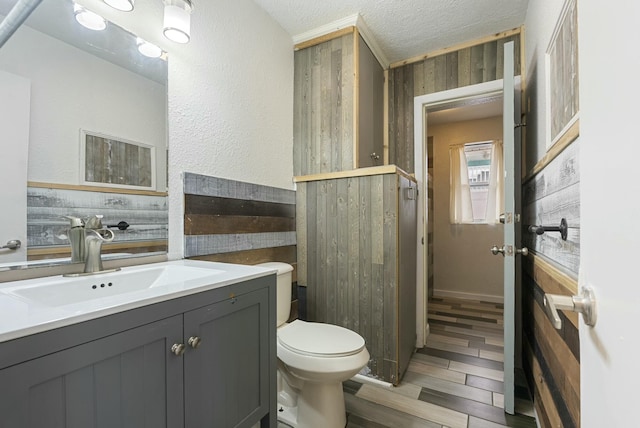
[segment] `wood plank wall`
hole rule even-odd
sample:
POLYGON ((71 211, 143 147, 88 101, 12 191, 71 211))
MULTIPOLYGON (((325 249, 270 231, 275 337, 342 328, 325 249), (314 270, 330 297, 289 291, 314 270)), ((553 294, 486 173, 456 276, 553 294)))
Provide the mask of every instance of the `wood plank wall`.
POLYGON ((95 187, 90 190, 82 190, 85 186, 66 186, 52 185, 48 188, 46 183, 38 183, 37 186, 29 185, 27 189, 27 243, 30 260, 65 257, 70 255, 69 242, 67 238, 69 223, 63 216, 68 215, 84 218, 98 214, 104 215, 103 225, 114 225, 122 221, 129 223, 130 227, 124 231, 114 228, 115 238, 113 244, 104 244, 103 252, 128 252, 135 253, 144 252, 167 251, 168 209, 167 193, 145 192, 147 194, 129 194, 124 191, 97 191, 95 187))
POLYGON ((292 290, 292 299, 294 303, 292 309, 292 317, 297 317, 297 288, 296 281, 297 265, 295 221, 295 191, 267 186, 189 173, 184 174, 185 209, 184 216, 185 258, 200 260, 253 265, 265 262, 275 261, 288 263, 294 266, 292 290))
POLYGON ((524 367, 529 379, 529 383, 533 388, 534 404, 542 427, 561 427, 568 428, 580 426, 580 345, 578 329, 578 313, 559 311, 563 326, 561 330, 555 329, 545 312, 543 301, 545 293, 568 295, 577 294, 577 280, 562 272, 539 256, 530 254, 523 262, 525 271, 523 284, 524 292, 523 318, 524 332, 524 367))
POLYGON ((425 59, 396 67, 389 70, 389 105, 388 109, 389 135, 389 162, 408 172, 414 172, 414 97, 475 84, 501 79, 503 71, 503 45, 511 40, 515 42, 515 57, 514 74, 521 75, 520 34, 514 34, 505 37, 435 56, 429 56, 425 59))
POLYGON ((296 51, 294 57, 294 175, 298 176, 321 173, 354 169, 355 121, 355 65, 354 32, 296 51))
MULTIPOLYGON (((396 174, 384 174, 310 181, 298 183, 297 200, 298 260, 299 268, 298 283, 307 287, 307 309, 310 320, 331 323, 351 329, 363 336, 371 356, 369 365, 370 375, 396 384, 407 363, 399 360, 398 349, 402 333, 411 334, 411 353, 415 344, 415 318, 413 318, 413 335, 410 327, 399 330, 399 297, 402 293, 398 270, 402 260, 414 261, 413 269, 407 265, 405 271, 414 274, 413 281, 406 281, 406 285, 412 290, 410 302, 415 305, 415 253, 400 257, 398 227, 402 220, 398 212, 399 184, 402 180, 407 188, 409 180, 396 174)), ((409 225, 415 228, 415 211, 409 225)), ((404 311, 409 314, 415 315, 415 311, 404 311)), ((415 230, 410 237, 415 237, 415 230)))
POLYGON ((523 183, 523 244, 531 250, 529 256, 523 259, 523 297, 524 359, 525 371, 533 388, 534 404, 543 427, 580 427, 580 348, 578 328, 578 314, 560 310, 563 327, 559 331, 553 327, 544 310, 543 298, 545 293, 557 294, 570 296, 578 293, 577 278, 580 260, 580 197, 579 140, 573 140, 553 159, 533 168, 538 172, 523 183), (528 232, 527 226, 532 224, 558 226, 563 216, 569 224, 568 240, 563 242, 558 232, 545 232, 542 236, 528 232))
POLYGON ((580 255, 580 179, 579 156, 579 143, 577 139, 565 149, 542 170, 523 184, 523 224, 525 228, 523 232, 523 245, 539 254, 543 255, 576 275, 578 274, 580 255), (546 232, 542 236, 527 232, 526 225, 559 226, 562 218, 566 218, 569 228, 567 241, 563 241, 559 233, 555 232, 546 232))

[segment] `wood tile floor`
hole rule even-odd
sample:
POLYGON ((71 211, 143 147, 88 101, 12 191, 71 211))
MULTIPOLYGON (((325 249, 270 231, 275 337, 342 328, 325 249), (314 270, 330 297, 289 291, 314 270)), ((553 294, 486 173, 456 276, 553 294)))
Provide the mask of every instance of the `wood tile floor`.
POLYGON ((348 417, 348 428, 441 428, 445 427, 462 428, 536 427, 532 406, 523 376, 517 375, 516 402, 516 416, 505 414, 503 410, 503 305, 465 300, 433 298, 429 305, 429 323, 431 332, 426 347, 416 352, 402 381, 398 387, 388 388, 373 386, 352 381, 345 382, 345 398, 348 417))
POLYGON ((344 383, 345 398, 349 428, 495 428, 508 427, 523 428, 536 427, 532 405, 523 375, 516 374, 516 415, 509 415, 503 412, 503 356, 502 305, 464 300, 434 298, 429 305, 429 322, 431 331, 426 347, 416 352, 400 385, 396 387, 382 387, 350 381, 344 383))

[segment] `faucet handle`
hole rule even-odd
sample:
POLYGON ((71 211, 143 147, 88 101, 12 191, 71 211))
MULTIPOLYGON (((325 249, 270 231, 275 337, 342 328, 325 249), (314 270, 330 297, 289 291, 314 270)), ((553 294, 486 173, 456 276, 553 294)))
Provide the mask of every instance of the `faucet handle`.
POLYGON ((102 221, 103 215, 95 215, 88 217, 85 221, 85 228, 88 229, 100 229, 104 226, 102 226, 102 221))
POLYGON ((83 219, 74 216, 66 215, 61 217, 64 218, 70 221, 70 228, 80 227, 84 227, 85 223, 83 219))

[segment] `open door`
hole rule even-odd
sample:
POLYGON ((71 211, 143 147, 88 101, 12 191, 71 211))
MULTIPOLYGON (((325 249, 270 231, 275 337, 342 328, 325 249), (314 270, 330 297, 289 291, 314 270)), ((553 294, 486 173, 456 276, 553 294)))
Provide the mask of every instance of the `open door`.
POLYGON ((0 265, 7 263, 11 264, 26 261, 27 227, 27 160, 29 137, 30 105, 30 81, 22 77, 0 70, 0 99, 12 101, 0 104, 0 128, 3 132, 0 136, 0 182, 2 186, 2 220, 0 224, 0 265), (17 246, 17 240, 21 245, 17 246))
POLYGON ((513 415, 515 403, 515 384, 516 346, 518 342, 520 323, 516 316, 520 311, 519 301, 521 276, 521 255, 528 252, 526 248, 521 248, 521 149, 520 132, 515 121, 520 115, 515 101, 520 99, 516 94, 514 78, 514 45, 512 41, 504 45, 503 127, 505 211, 501 217, 501 221, 504 225, 504 243, 499 249, 497 245, 491 249, 494 254, 501 253, 504 259, 504 411, 513 415))

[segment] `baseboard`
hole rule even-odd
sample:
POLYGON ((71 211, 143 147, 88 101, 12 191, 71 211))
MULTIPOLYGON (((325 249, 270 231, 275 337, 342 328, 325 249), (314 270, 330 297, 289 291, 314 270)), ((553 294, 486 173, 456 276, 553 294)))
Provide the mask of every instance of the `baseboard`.
POLYGON ((493 303, 503 303, 504 299, 503 296, 499 296, 482 294, 470 293, 445 290, 434 289, 433 297, 446 297, 467 300, 481 301, 493 303))

